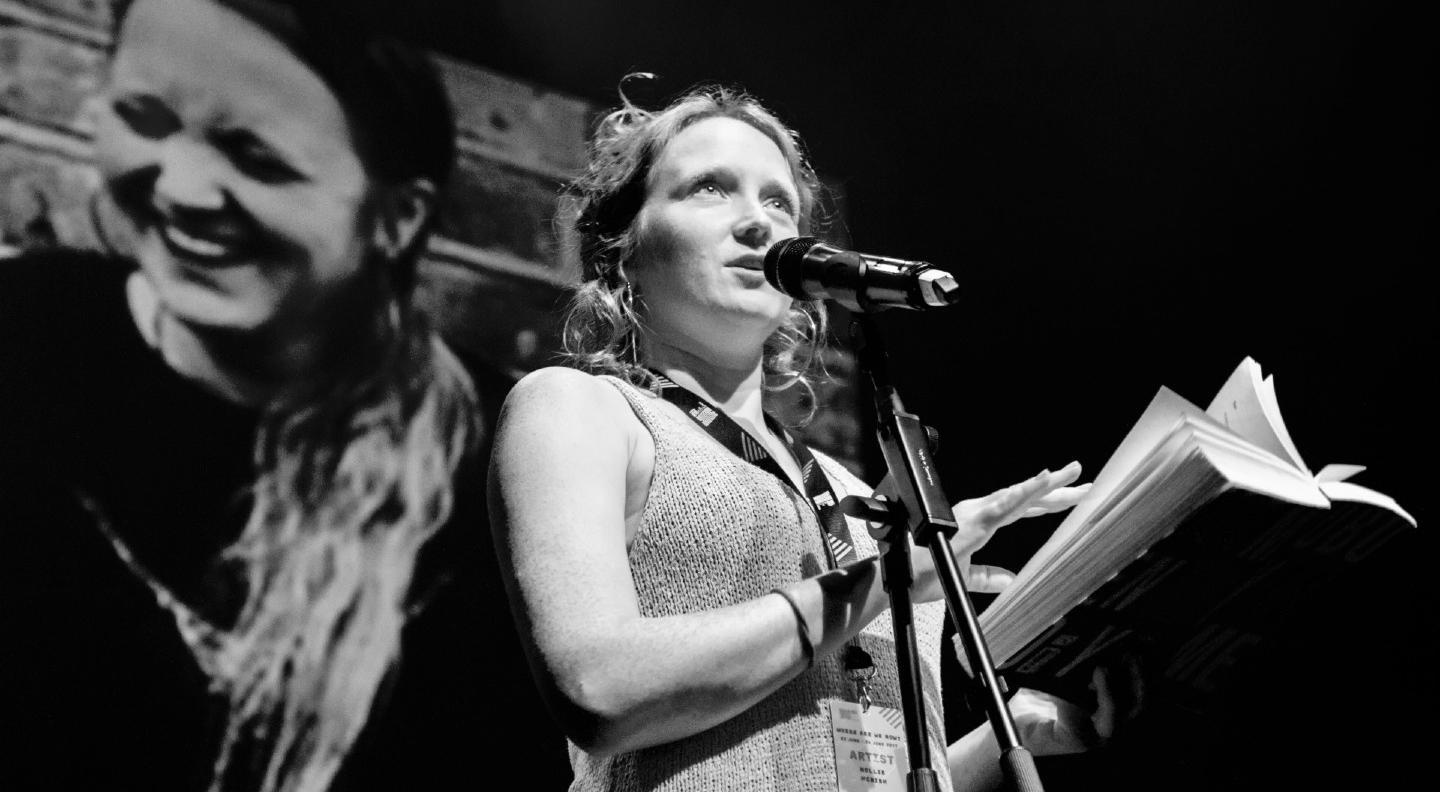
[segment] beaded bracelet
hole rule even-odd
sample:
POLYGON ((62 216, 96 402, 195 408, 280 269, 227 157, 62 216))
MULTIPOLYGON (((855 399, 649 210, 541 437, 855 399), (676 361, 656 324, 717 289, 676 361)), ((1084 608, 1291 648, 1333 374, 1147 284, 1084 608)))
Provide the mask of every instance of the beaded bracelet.
POLYGON ((814 647, 805 617, 799 605, 791 594, 782 587, 773 588, 771 593, 778 594, 788 603, 795 615, 803 653, 806 660, 806 669, 814 666, 814 647))

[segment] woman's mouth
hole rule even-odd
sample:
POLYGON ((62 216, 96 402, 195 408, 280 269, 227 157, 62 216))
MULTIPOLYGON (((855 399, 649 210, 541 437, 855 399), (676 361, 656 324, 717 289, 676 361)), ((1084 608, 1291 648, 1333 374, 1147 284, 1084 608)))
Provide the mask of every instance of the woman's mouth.
POLYGON ((154 227, 167 250, 174 256, 184 261, 213 266, 235 263, 244 257, 249 247, 231 235, 221 236, 209 235, 194 229, 187 230, 174 223, 160 219, 154 227))

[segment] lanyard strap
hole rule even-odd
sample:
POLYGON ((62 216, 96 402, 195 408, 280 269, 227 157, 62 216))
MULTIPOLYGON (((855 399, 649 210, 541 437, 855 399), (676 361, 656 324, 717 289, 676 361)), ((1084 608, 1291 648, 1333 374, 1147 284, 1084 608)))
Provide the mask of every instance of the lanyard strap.
MULTIPOLYGON (((832 570, 853 560, 858 556, 845 517, 837 507, 837 500, 827 477, 808 448, 796 440, 767 413, 764 419, 771 430, 786 446, 800 467, 805 492, 798 492, 812 508, 822 529, 828 563, 832 570)), ((735 455, 771 474, 792 491, 796 491, 794 483, 762 445, 719 408, 655 370, 649 369, 656 377, 660 396, 678 407, 698 425, 735 455)), ((846 675, 855 685, 856 700, 868 710, 870 703, 868 683, 876 671, 872 658, 853 637, 847 640, 842 660, 846 675)))
MULTIPOLYGON (((788 448, 800 468, 804 492, 798 492, 812 508, 822 529, 830 568, 834 569, 855 559, 857 554, 845 517, 837 507, 837 499, 827 477, 808 448, 796 440, 770 416, 765 414, 766 423, 788 448)), ((716 406, 652 369, 658 381, 659 395, 679 408, 711 436, 737 456, 771 474, 795 492, 795 485, 779 464, 758 441, 716 406)))

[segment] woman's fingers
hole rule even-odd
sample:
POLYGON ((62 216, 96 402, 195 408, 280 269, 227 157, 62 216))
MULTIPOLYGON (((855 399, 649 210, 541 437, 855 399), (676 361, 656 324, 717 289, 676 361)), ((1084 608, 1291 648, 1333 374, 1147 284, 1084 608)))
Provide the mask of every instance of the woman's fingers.
POLYGON ((1002 489, 982 498, 963 501, 955 506, 954 510, 957 521, 969 523, 971 527, 987 533, 1023 517, 1048 513, 1072 507, 1088 490, 1088 485, 1073 487, 1068 486, 1080 476, 1081 468, 1078 462, 1073 462, 1058 471, 1044 471, 1024 481, 1002 489))
POLYGON ((1130 700, 1125 717, 1126 721, 1132 720, 1139 716, 1145 707, 1146 689, 1146 676, 1139 659, 1132 655, 1126 655, 1124 660, 1125 668, 1129 682, 1130 700))
POLYGON ((1052 512, 1071 508, 1090 492, 1092 484, 1088 482, 1080 485, 1059 487, 1043 495, 1035 501, 1034 506, 1052 512))
POLYGON ((1145 691, 1145 679, 1139 661, 1134 656, 1125 655, 1118 665, 1096 667, 1092 674, 1092 688, 1096 694, 1096 707, 1091 719, 1102 744, 1111 740, 1118 730, 1123 729, 1140 715, 1144 707, 1145 691))
POLYGON ((1036 756, 1060 755, 1083 752, 1094 746, 1098 739, 1094 733, 1088 711, 1065 700, 1047 693, 1020 687, 1008 703, 1023 744, 1036 756))
POLYGON ((1092 673, 1091 687, 1096 692, 1096 707, 1090 718, 1096 734, 1102 744, 1108 741, 1114 733, 1116 724, 1116 702, 1110 688, 1110 682, 1109 675, 1104 668, 1097 666, 1092 673))
POLYGON ((957 517, 962 520, 967 518, 983 531, 989 531, 1007 524, 1017 518, 1033 501, 1047 492, 1048 478, 1052 475, 1048 470, 1041 473, 1023 482, 1004 488, 978 500, 962 502, 959 509, 969 513, 963 516, 957 513, 957 517))
POLYGON ((1091 483, 1070 487, 1061 487, 1042 496, 1029 506, 1021 516, 1023 518, 1035 517, 1070 509, 1074 506, 1088 494, 1091 488, 1091 483))
MULTIPOLYGON (((1082 469, 1078 462, 1073 462, 1056 471, 1046 470, 1026 480, 1002 489, 982 498, 963 501, 954 506, 953 510, 959 529, 951 540, 951 548, 958 558, 964 559, 984 545, 995 530, 1024 517, 1037 516, 1070 508, 1088 492, 1089 485, 1071 486, 1079 477, 1082 469)), ((978 565, 966 567, 962 561, 962 574, 970 591, 980 593, 997 593, 1014 581, 1014 573, 998 568, 978 565)))
POLYGON ((968 571, 965 584, 970 593, 998 594, 1016 578, 1015 573, 997 566, 979 565, 970 565, 968 571))

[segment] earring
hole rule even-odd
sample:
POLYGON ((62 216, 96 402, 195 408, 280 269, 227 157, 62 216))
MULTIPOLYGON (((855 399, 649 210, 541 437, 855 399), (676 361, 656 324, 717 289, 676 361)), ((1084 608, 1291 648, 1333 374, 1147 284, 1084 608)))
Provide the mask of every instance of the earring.
POLYGON ((616 282, 612 288, 621 311, 629 318, 633 318, 636 297, 638 293, 638 286, 629 280, 622 267, 617 264, 614 270, 612 280, 616 282))
POLYGON ((623 313, 628 314, 633 313, 634 294, 632 284, 627 280, 623 280, 616 292, 617 300, 623 313))

